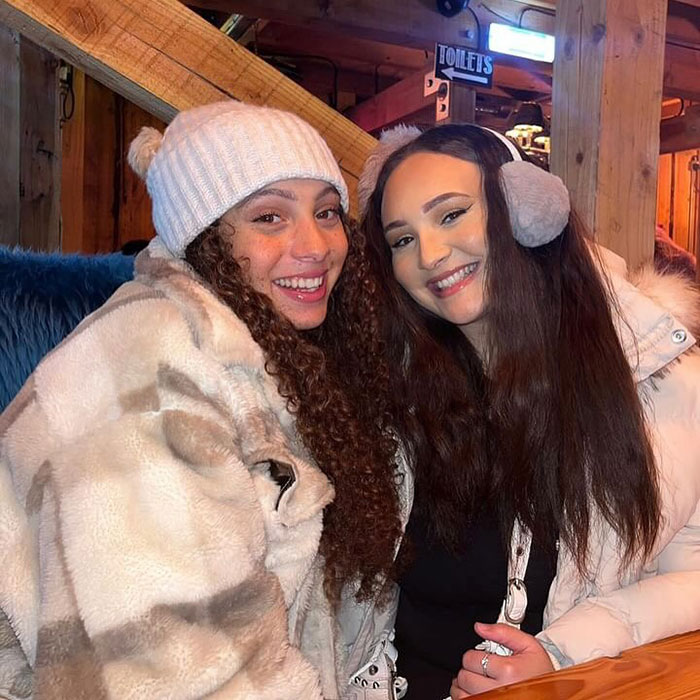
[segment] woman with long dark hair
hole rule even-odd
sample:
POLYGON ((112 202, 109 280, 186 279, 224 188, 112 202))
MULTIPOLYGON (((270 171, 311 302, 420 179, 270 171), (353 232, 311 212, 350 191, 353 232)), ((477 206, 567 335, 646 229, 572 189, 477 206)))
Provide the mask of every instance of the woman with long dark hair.
POLYGON ((145 128, 131 146, 128 160, 148 185, 157 235, 136 260, 136 275, 43 361, 0 420, 0 636, 0 696, 11 698, 233 698, 291 700, 340 697, 333 617, 345 590, 354 601, 376 597, 390 569, 400 528, 396 489, 395 440, 388 430, 388 370, 381 351, 375 283, 370 275, 363 237, 347 223, 348 190, 328 146, 312 127, 291 113, 229 101, 182 111, 163 133, 145 128))
POLYGON ((529 162, 504 136, 473 125, 450 125, 425 131, 404 128, 387 136, 367 164, 359 186, 366 210, 363 227, 388 307, 383 328, 390 358, 396 434, 409 457, 411 480, 401 500, 414 502, 397 568, 396 635, 398 673, 408 678, 408 698, 464 697, 700 626, 700 360, 691 331, 665 308, 671 290, 678 313, 698 323, 698 298, 687 284, 647 276, 644 292, 626 279, 618 258, 590 243, 571 208, 562 181, 529 162))

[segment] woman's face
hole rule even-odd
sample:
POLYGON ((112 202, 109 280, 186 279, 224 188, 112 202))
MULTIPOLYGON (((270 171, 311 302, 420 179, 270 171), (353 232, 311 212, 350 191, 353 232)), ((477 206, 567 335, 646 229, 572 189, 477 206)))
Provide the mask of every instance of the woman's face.
POLYGON ((325 321, 329 296, 339 277, 348 251, 348 242, 340 216, 341 209, 340 198, 335 188, 325 182, 316 180, 295 179, 275 182, 256 192, 224 215, 221 221, 233 227, 232 242, 233 257, 239 262, 253 289, 269 297, 277 311, 300 330, 315 328, 325 321))
POLYGON ((483 316, 485 304, 485 267, 487 260, 486 226, 487 212, 480 169, 477 164, 447 155, 434 153, 416 153, 407 157, 390 175, 383 194, 381 215, 385 238, 391 249, 393 270, 397 281, 419 305, 446 320, 460 327, 469 338, 483 316))

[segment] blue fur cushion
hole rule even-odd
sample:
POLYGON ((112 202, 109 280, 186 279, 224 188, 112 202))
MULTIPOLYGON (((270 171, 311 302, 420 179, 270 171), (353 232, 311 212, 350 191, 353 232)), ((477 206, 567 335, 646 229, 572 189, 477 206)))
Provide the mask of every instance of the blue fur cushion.
POLYGON ((0 412, 11 401, 43 356, 63 339, 88 314, 104 303, 120 285, 133 277, 133 258, 119 253, 93 256, 52 253, 38 253, 17 248, 12 249, 0 246, 0 412))

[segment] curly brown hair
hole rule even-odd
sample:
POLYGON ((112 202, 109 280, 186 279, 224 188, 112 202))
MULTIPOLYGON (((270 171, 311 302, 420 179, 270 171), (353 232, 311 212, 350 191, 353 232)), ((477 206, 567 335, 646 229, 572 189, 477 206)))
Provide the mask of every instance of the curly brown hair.
POLYGON ((221 222, 216 222, 187 246, 185 259, 222 300, 245 323, 265 354, 267 371, 275 378, 281 395, 296 418, 296 431, 320 468, 334 484, 336 494, 333 503, 326 508, 320 549, 325 561, 325 590, 331 601, 337 603, 345 584, 358 585, 357 599, 367 599, 379 594, 392 566, 396 544, 401 534, 397 488, 396 461, 397 447, 389 428, 389 374, 379 328, 377 287, 368 262, 364 236, 344 221, 350 244, 346 264, 330 297, 327 318, 320 328, 301 332, 277 313, 270 299, 249 286, 240 265, 231 254, 229 225, 223 234, 221 222))

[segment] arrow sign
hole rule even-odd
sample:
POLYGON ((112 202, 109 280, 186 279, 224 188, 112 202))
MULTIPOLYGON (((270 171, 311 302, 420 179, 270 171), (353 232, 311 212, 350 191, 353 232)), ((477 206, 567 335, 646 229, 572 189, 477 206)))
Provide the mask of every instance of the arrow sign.
POLYGON ((468 73, 463 73, 458 71, 451 67, 443 70, 443 74, 450 80, 460 80, 488 85, 490 79, 486 76, 475 75, 468 73))
POLYGON ((467 47, 440 43, 436 43, 435 54, 435 78, 470 84, 478 84, 491 87, 494 61, 491 55, 475 51, 467 47))

